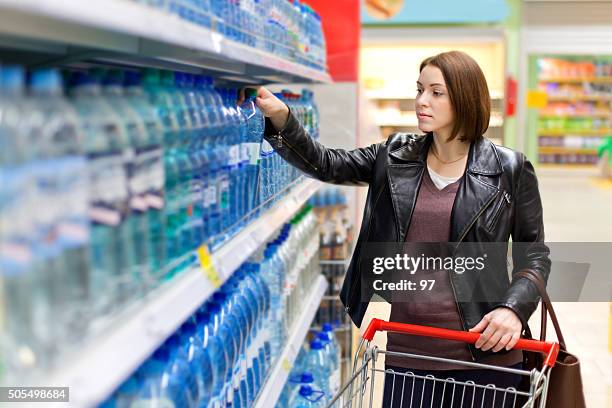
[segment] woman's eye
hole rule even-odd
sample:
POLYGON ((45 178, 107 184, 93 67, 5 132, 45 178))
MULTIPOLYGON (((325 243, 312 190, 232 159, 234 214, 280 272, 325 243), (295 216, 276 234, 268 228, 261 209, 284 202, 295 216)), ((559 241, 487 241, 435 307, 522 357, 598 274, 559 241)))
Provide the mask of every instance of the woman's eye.
POLYGON ((434 91, 433 94, 436 96, 442 96, 443 94, 443 93, 438 91, 434 91))
POLYGON ((416 91, 417 95, 420 95, 423 91, 421 89, 417 89, 416 91))

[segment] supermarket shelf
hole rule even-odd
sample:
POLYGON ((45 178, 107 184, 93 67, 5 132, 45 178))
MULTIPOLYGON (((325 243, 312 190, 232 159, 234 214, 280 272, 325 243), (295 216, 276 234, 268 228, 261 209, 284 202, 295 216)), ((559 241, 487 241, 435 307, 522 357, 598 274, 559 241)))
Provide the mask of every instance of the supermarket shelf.
POLYGON ((612 135, 612 129, 586 129, 580 130, 558 129, 539 129, 537 132, 539 136, 571 136, 582 135, 587 136, 591 135, 594 136, 598 136, 612 135))
POLYGON ((347 265, 349 264, 351 259, 349 257, 348 259, 334 260, 320 260, 319 263, 321 265, 347 265))
POLYGON ((549 154, 597 154, 597 148, 579 148, 555 146, 538 146, 538 153, 549 154))
POLYGON ((612 76, 602 76, 598 77, 558 77, 542 78, 538 78, 538 81, 543 82, 570 83, 581 83, 585 82, 598 83, 612 83, 612 76))
POLYGON ((582 101, 603 101, 605 102, 612 101, 612 95, 548 95, 548 101, 582 101))
POLYGON ((157 66, 161 68, 193 68, 227 74, 227 81, 249 83, 272 82, 332 82, 328 73, 288 61, 263 51, 234 42, 213 31, 139 3, 122 0, 110 0, 91 2, 79 0, 46 1, 32 0, 0 0, 0 46, 47 52, 55 55, 47 56, 47 61, 37 61, 41 64, 69 62, 88 60, 125 63, 138 65, 157 66))
POLYGON ((317 311, 321 300, 327 288, 327 281, 325 277, 321 275, 312 287, 312 291, 304 303, 302 308, 303 312, 300 316, 300 320, 294 323, 286 345, 281 354, 276 365, 272 370, 255 404, 255 408, 263 408, 274 407, 286 382, 294 362, 296 358, 317 311))
POLYGON ((612 116, 612 111, 603 111, 579 113, 564 113, 544 112, 540 111, 539 116, 541 118, 583 118, 598 117, 602 117, 606 118, 612 116))
POLYGON ((87 345, 54 373, 50 374, 41 384, 48 386, 69 386, 71 406, 80 407, 91 407, 101 402, 118 386, 218 288, 257 248, 268 240, 276 230, 294 214, 321 185, 318 181, 308 179, 291 189, 288 196, 248 226, 211 255, 214 268, 214 280, 204 273, 203 269, 195 265, 172 281, 164 285, 141 302, 133 305, 114 321, 109 330, 94 339, 94 344, 87 345))
POLYGON ((547 133, 542 133, 538 134, 538 137, 585 137, 602 136, 604 135, 596 134, 585 134, 565 133, 555 133, 551 134, 547 133))

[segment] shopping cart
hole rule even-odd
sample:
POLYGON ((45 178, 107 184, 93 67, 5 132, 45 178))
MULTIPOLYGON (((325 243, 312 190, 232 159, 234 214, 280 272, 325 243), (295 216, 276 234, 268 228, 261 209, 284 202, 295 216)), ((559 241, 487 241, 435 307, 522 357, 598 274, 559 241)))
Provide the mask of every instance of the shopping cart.
POLYGON ((546 354, 542 368, 529 371, 406 353, 400 353, 381 350, 370 344, 377 331, 393 332, 458 341, 474 344, 481 334, 475 333, 389 322, 378 319, 373 319, 363 334, 354 359, 352 375, 327 407, 354 407, 373 406, 374 398, 375 381, 393 381, 392 393, 401 388, 401 395, 391 395, 391 408, 409 407, 413 408, 422 407, 438 408, 443 407, 504 407, 544 407, 546 398, 550 370, 554 365, 559 349, 559 343, 520 339, 515 346, 516 349, 546 354), (398 372, 377 368, 378 357, 381 353, 409 359, 418 359, 457 364, 461 366, 493 370, 510 374, 521 375, 529 384, 528 391, 514 388, 500 388, 490 384, 477 384, 473 381, 461 381, 450 378, 437 378, 431 375, 418 375, 411 372, 398 372), (365 346, 366 347, 360 362, 360 354, 365 346))

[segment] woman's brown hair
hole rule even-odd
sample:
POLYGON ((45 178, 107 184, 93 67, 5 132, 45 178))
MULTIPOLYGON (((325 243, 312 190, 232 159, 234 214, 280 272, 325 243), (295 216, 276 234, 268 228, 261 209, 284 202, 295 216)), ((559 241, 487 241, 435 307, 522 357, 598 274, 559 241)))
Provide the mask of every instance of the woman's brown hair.
POLYGON ((449 51, 427 58, 421 63, 419 73, 428 65, 434 66, 440 69, 444 78, 455 117, 455 122, 450 136, 449 141, 460 135, 460 140, 471 142, 481 137, 488 128, 490 118, 491 104, 487 82, 481 69, 474 59, 464 52, 456 51, 449 51))

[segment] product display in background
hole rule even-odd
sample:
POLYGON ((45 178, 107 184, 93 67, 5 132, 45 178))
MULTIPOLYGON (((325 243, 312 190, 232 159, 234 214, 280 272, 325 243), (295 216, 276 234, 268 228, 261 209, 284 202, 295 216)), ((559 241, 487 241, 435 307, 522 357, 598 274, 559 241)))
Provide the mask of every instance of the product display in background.
POLYGON ((586 164, 593 165, 598 162, 597 150, 606 136, 612 135, 612 59, 606 56, 591 57, 587 56, 535 58, 537 76, 536 81, 538 89, 546 94, 546 105, 539 109, 536 128, 539 163, 568 164, 586 164))
POLYGON ((275 0, 242 0, 238 2, 222 0, 200 0, 196 1, 176 0, 132 0, 174 15, 186 21, 215 31, 229 39, 276 55, 284 59, 324 71, 326 70, 326 46, 320 17, 308 4, 297 1, 275 0))
MULTIPOLYGON (((0 309, 4 311, 2 344, 4 369, 0 382, 27 381, 27 376, 46 371, 83 340, 106 329, 111 314, 118 313, 195 263, 195 249, 206 243, 213 251, 240 231, 264 209, 274 205, 300 179, 299 172, 285 163, 263 139, 263 118, 250 95, 242 106, 236 106, 237 89, 215 88, 211 77, 150 69, 143 72, 115 70, 68 71, 42 70, 32 72, 26 88, 24 69, 8 65, 0 68, 0 141, 3 146, 0 165, 0 259, 3 294, 0 309)), ((300 95, 286 92, 287 102, 314 138, 318 135, 318 117, 311 92, 300 95)))
POLYGON ((347 190, 339 187, 328 187, 321 190, 311 198, 310 204, 314 206, 318 217, 320 240, 320 259, 321 271, 328 281, 328 289, 319 306, 311 333, 315 339, 319 330, 328 331, 340 346, 340 363, 339 368, 342 381, 346 381, 351 369, 352 357, 352 331, 353 325, 340 300, 339 296, 352 251, 354 236, 354 229, 349 214, 347 190))
POLYGON ((153 408, 166 401, 176 407, 224 406, 249 407, 253 405, 273 366, 278 363, 279 354, 283 349, 303 302, 319 274, 316 220, 310 207, 306 207, 281 228, 276 238, 263 247, 246 263, 192 316, 127 380, 115 392, 102 406, 109 407, 139 406, 153 408))

